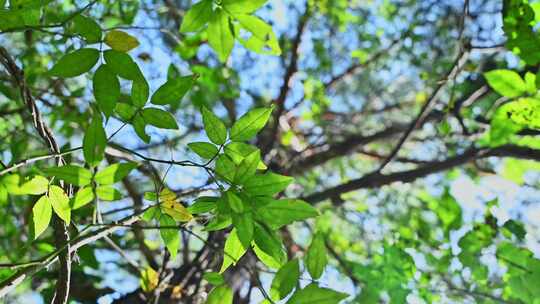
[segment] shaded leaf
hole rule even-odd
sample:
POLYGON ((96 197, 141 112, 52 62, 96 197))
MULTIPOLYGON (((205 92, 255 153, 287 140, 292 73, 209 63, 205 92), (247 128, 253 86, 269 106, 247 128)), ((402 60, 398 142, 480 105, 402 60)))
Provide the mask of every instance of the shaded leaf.
POLYGON ((67 78, 78 76, 84 73, 89 71, 97 62, 99 58, 99 51, 95 49, 87 48, 83 48, 67 54, 62 57, 51 69, 48 73, 52 76, 62 77, 67 78))
POLYGON ((104 156, 104 153, 107 142, 106 134, 102 124, 102 120, 100 115, 95 115, 85 132, 83 140, 83 153, 85 160, 89 165, 93 167, 98 165, 102 160, 104 156))
POLYGON ((63 180, 67 183, 79 186, 83 186, 87 185, 91 182, 92 178, 92 174, 89 170, 79 166, 73 165, 65 165, 60 167, 52 167, 44 169, 43 170, 46 175, 50 177, 54 176, 59 179, 63 180))
POLYGON ((286 297, 296 286, 299 280, 300 276, 300 268, 298 259, 293 259, 281 267, 276 274, 273 280, 271 285, 270 296, 275 300, 280 300, 286 297))
POLYGON ((89 43, 97 43, 101 41, 102 31, 99 25, 92 18, 79 14, 73 18, 73 31, 81 36, 89 43))
POLYGON ((152 96, 151 103, 158 105, 164 105, 168 104, 177 106, 188 91, 190 90, 194 83, 195 77, 194 75, 187 75, 189 76, 177 77, 169 80, 161 86, 158 89, 152 96))
POLYGON ((114 72, 106 64, 102 64, 96 71, 93 78, 93 90, 94 96, 96 100, 101 111, 108 117, 112 114, 116 106, 117 102, 120 97, 120 84, 118 79, 114 72))
POLYGON ((157 108, 144 108, 141 112, 142 117, 147 124, 152 125, 159 128, 166 129, 178 129, 178 126, 174 117, 171 113, 165 111, 157 108))

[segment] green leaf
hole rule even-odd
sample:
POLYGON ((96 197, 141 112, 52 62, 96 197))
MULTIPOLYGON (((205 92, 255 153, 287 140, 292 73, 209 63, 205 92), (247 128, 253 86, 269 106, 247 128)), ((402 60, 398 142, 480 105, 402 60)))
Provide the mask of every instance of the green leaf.
POLYGON ((122 195, 120 191, 109 185, 104 185, 106 186, 98 186, 96 189, 96 193, 99 198, 106 201, 113 201, 122 199, 122 195))
POLYGON ((139 41, 133 36, 123 31, 116 30, 112 30, 107 33, 104 40, 105 44, 112 48, 113 50, 123 52, 127 52, 139 46, 139 41))
POLYGON ((34 239, 37 239, 46 229, 49 225, 52 214, 52 207, 48 197, 43 195, 36 203, 32 209, 34 228, 34 239))
POLYGON ((178 106, 181 100, 185 95, 192 87, 194 83, 195 77, 194 75, 189 75, 187 76, 179 77, 171 79, 158 88, 158 90, 153 94, 151 99, 151 103, 158 105, 163 105, 170 104, 168 105, 178 106))
POLYGON ((282 191, 294 180, 292 177, 285 176, 269 172, 261 175, 255 175, 248 179, 244 184, 244 190, 254 196, 270 196, 282 191))
POLYGON ((146 133, 146 123, 142 116, 141 115, 137 115, 132 119, 132 124, 136 133, 144 142, 149 143, 151 138, 146 133))
POLYGON ((281 265, 285 263, 287 259, 286 255, 283 249, 282 242, 278 235, 273 231, 262 225, 256 222, 254 233, 254 240, 259 249, 263 252, 271 257, 281 265))
POLYGON ((138 113, 138 109, 132 105, 127 103, 122 102, 118 102, 115 108, 116 112, 122 121, 126 122, 130 122, 135 119, 138 113))
POLYGON ((300 277, 300 272, 299 263, 298 259, 293 259, 281 267, 276 274, 273 280, 271 285, 270 296, 275 300, 280 300, 284 298, 294 289, 298 282, 300 277))
POLYGON ((213 210, 217 207, 217 202, 219 198, 217 197, 202 196, 198 198, 197 198, 193 204, 187 208, 189 212, 193 214, 197 214, 209 212, 213 210))
MULTIPOLYGON (((166 247, 170 253, 173 260, 174 260, 177 254, 179 247, 180 243, 179 230, 178 228, 160 228, 160 234, 164 242, 166 247)), ((160 221, 160 226, 167 227, 177 226, 176 221, 170 216, 165 214, 161 214, 160 221)))
POLYGON ((94 195, 93 190, 91 187, 87 186, 87 187, 80 188, 75 195, 71 203, 71 209, 74 210, 78 209, 86 205, 91 202, 94 198, 94 195))
POLYGON ((500 69, 498 70, 494 70, 484 73, 484 75, 489 85, 498 93, 503 96, 511 98, 517 97, 523 95, 526 91, 526 84, 518 73, 510 70, 504 70, 500 69))
POLYGON ((214 288, 208 295, 206 302, 206 304, 232 304, 233 302, 233 292, 231 288, 226 285, 222 285, 214 288))
POLYGON ((40 176, 34 176, 34 177, 27 181, 22 184, 19 189, 20 193, 23 194, 38 195, 47 192, 49 184, 49 180, 44 177, 40 176))
POLYGON ((224 154, 221 154, 217 159, 215 165, 215 171, 218 176, 219 177, 229 182, 233 181, 236 168, 233 162, 229 158, 229 157, 224 154))
POLYGON ((223 278, 222 274, 215 272, 207 272, 203 274, 203 278, 210 283, 214 285, 221 285, 225 283, 225 279, 223 278))
POLYGON ((235 173, 234 179, 234 183, 239 184, 245 184, 246 180, 250 178, 254 175, 261 160, 260 151, 256 150, 244 158, 238 167, 235 173))
POLYGON ((306 253, 305 259, 305 263, 308 271, 313 279, 318 279, 322 274, 327 263, 327 254, 324 237, 321 233, 317 233, 313 238, 311 243, 306 253))
POLYGON ((223 3, 225 9, 232 14, 248 14, 253 12, 265 4, 269 0, 224 0, 223 3))
POLYGON ((202 107, 201 110, 203 121, 205 131, 209 139, 214 143, 218 145, 224 144, 227 138, 227 130, 223 122, 213 113, 205 107, 202 107))
POLYGON ((136 163, 129 162, 125 163, 118 163, 111 165, 96 173, 94 179, 97 184, 104 185, 113 184, 121 180, 128 175, 131 170, 135 169, 138 165, 136 163))
POLYGON ((224 229, 228 227, 232 224, 232 220, 230 216, 226 215, 218 214, 218 215, 212 218, 209 222, 204 229, 206 231, 215 231, 224 229))
POLYGON ((48 74, 52 76, 67 78, 74 77, 78 76, 84 73, 89 71, 97 62, 99 58, 99 51, 95 49, 87 48, 83 48, 70 53, 65 55, 49 70, 48 74))
POLYGON ((157 108, 145 108, 141 111, 141 115, 145 122, 146 123, 153 126, 164 129, 178 129, 178 126, 174 117, 171 113, 165 111, 157 108))
POLYGON ((108 50, 103 53, 106 62, 111 70, 116 74, 121 77, 125 79, 132 80, 136 80, 140 79, 144 77, 138 66, 129 55, 125 53, 112 50, 108 50))
POLYGON ((57 186, 53 185, 49 189, 48 195, 49 201, 54 211, 61 219, 65 221, 65 223, 69 225, 70 221, 71 212, 69 198, 65 193, 63 189, 57 186))
POLYGON ((273 108, 257 108, 252 110, 251 110, 245 114, 235 122, 230 131, 230 136, 231 140, 236 141, 245 141, 249 140, 255 136, 266 124, 269 118, 273 108))
POLYGON ((73 18, 73 32, 78 34, 84 38, 88 43, 97 43, 101 41, 102 31, 99 25, 93 19, 82 15, 78 15, 73 18))
POLYGON ((245 30, 252 35, 246 39, 242 38, 239 31, 236 34, 236 38, 247 48, 259 54, 280 55, 281 51, 278 40, 271 26, 256 16, 239 14, 234 17, 239 21, 240 26, 239 27, 245 30))
POLYGON ((238 214, 233 214, 232 216, 233 224, 237 231, 238 237, 242 244, 247 248, 249 247, 253 239, 254 233, 254 223, 253 216, 251 212, 246 212, 238 214))
POLYGON ((214 157, 219 153, 218 148, 214 145, 210 143, 206 142, 195 142, 187 144, 189 145, 187 146, 194 152, 202 158, 205 159, 210 159, 214 157))
POLYGON ((92 178, 92 174, 89 170, 79 166, 73 165, 66 165, 59 167, 52 167, 44 169, 43 170, 45 174, 50 177, 54 176, 59 179, 63 180, 69 184, 71 184, 79 186, 83 186, 87 185, 91 182, 92 178))
POLYGON ((231 190, 230 190, 226 192, 226 194, 227 202, 231 209, 235 212, 239 213, 243 212, 244 208, 244 205, 241 199, 231 190))
POLYGON ((287 303, 290 304, 337 304, 344 299, 348 297, 348 295, 344 293, 338 292, 331 289, 324 288, 318 287, 316 283, 312 283, 302 289, 296 291, 287 303))
POLYGON ((233 229, 229 234, 226 241, 224 246, 224 250, 223 263, 219 272, 222 273, 231 265, 235 265, 239 260, 245 253, 248 249, 242 243, 239 238, 236 229, 233 229))
POLYGON ((102 124, 102 120, 100 114, 94 116, 89 126, 85 132, 83 140, 83 153, 85 160, 90 166, 94 167, 98 165, 102 160, 104 156, 104 153, 107 142, 106 134, 102 124))
POLYGON ((221 62, 225 62, 230 54, 233 48, 234 44, 234 37, 231 31, 229 21, 229 17, 227 13, 222 9, 218 9, 213 15, 210 21, 207 29, 208 41, 210 45, 218 55, 218 57, 221 62))
POLYGON ((118 79, 114 72, 110 69, 108 65, 102 64, 96 71, 93 78, 93 90, 94 96, 96 100, 101 111, 108 117, 112 114, 116 106, 117 102, 120 97, 120 84, 118 79))
MULTIPOLYGON (((224 153, 232 159, 234 163, 238 165, 242 162, 244 158, 252 153, 258 149, 254 146, 246 143, 240 142, 231 142, 224 147, 224 153)), ((262 170, 268 169, 266 166, 261 160, 258 165, 257 169, 262 170)))
POLYGON ((131 89, 131 99, 133 103, 133 105, 139 108, 143 107, 147 102, 149 95, 149 86, 145 78, 141 75, 142 76, 134 80, 133 81, 131 89))
POLYGON ((509 220, 504 223, 503 228, 504 228, 503 233, 504 235, 505 230, 509 231, 510 233, 514 235, 521 241, 525 240, 526 233, 527 233, 523 224, 514 220, 509 220))
POLYGON ((212 0, 204 0, 197 3, 190 8, 184 17, 180 29, 180 33, 195 32, 199 30, 209 21, 212 14, 212 0))
POLYGON ((263 251, 255 244, 254 243, 253 250, 253 251, 259 260, 265 265, 269 268, 272 269, 277 270, 283 266, 286 261, 280 257, 281 258, 277 259, 269 255, 263 251))
POLYGON ((272 200, 257 210, 257 214, 262 220, 264 222, 272 228, 277 229, 283 226, 288 225, 296 221, 299 221, 318 216, 319 214, 318 210, 309 204, 301 200, 295 199, 283 199, 279 200, 272 200))

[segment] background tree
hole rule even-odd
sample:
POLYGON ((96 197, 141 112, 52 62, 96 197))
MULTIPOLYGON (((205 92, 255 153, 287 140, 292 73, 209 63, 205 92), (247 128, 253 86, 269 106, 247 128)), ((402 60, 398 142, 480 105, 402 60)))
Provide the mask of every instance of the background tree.
POLYGON ((200 303, 477 303, 537 303, 540 298, 540 277, 538 212, 540 143, 539 37, 540 5, 523 0, 407 1, 246 0, 84 1, 0 0, 0 218, 0 295, 6 303, 29 303, 32 297, 55 303, 200 303))

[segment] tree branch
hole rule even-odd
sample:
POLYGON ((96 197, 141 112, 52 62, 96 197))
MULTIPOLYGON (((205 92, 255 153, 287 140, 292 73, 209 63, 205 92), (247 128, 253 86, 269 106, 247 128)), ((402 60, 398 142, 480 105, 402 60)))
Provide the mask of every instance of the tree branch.
MULTIPOLYGON (((512 157, 540 161, 540 150, 512 145, 506 145, 490 149, 472 148, 459 155, 448 158, 442 161, 436 161, 427 163, 414 169, 388 174, 383 174, 377 171, 346 183, 309 195, 302 199, 313 204, 327 199, 336 198, 345 193, 366 188, 376 188, 396 182, 410 182, 428 175, 444 171, 467 163, 474 160, 495 156, 500 157, 512 157)), ((339 203, 342 200, 334 200, 339 203)))
POLYGON ((276 109, 273 114, 273 123, 267 140, 261 150, 261 154, 264 155, 270 151, 275 141, 279 126, 279 119, 285 110, 285 103, 290 87, 290 83, 293 76, 298 70, 298 66, 299 48, 301 41, 310 13, 309 3, 306 2, 306 8, 304 14, 300 17, 297 28, 296 35, 293 41, 291 49, 291 57, 283 78, 283 82, 280 89, 278 97, 272 103, 276 105, 276 109))
MULTIPOLYGON (((0 62, 11 76, 16 86, 19 88, 21 96, 33 118, 32 122, 39 135, 46 143, 52 154, 59 155, 61 152, 52 132, 45 124, 42 119, 40 112, 31 93, 30 89, 27 85, 24 76, 24 72, 18 67, 5 48, 0 47, 0 62)), ((59 257, 60 265, 53 303, 56 304, 64 304, 68 302, 69 293, 71 270, 71 260, 69 239, 70 239, 66 225, 56 214, 53 218, 53 226, 55 238, 55 245, 57 249, 66 246, 67 248, 66 252, 60 252, 59 257)), ((57 161, 58 165, 63 165, 65 162, 62 156, 58 156, 57 161)), ((69 193, 69 185, 62 185, 65 191, 69 193)))

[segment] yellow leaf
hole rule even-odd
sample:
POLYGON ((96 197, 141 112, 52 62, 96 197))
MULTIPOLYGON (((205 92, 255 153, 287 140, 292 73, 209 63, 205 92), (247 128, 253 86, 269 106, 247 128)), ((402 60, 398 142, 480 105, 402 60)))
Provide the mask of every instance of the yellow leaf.
POLYGON ((174 219, 178 221, 185 222, 190 221, 193 217, 191 213, 179 202, 175 194, 170 189, 164 188, 166 189, 162 190, 159 196, 160 202, 160 207, 162 211, 169 215, 174 219))
POLYGON ((112 30, 107 33, 104 40, 106 44, 114 50, 122 52, 127 52, 137 47, 139 44, 138 40, 134 37, 125 32, 116 30, 112 30))
POLYGON ((153 269, 149 267, 147 267, 143 272, 142 270, 140 276, 141 274, 140 281, 141 289, 145 292, 150 292, 157 288, 158 284, 158 273, 153 269))

